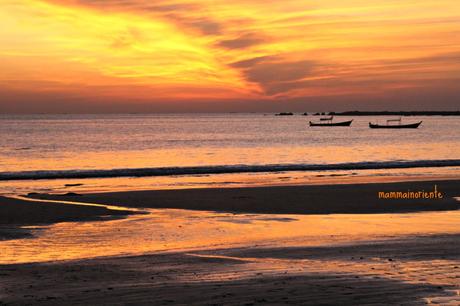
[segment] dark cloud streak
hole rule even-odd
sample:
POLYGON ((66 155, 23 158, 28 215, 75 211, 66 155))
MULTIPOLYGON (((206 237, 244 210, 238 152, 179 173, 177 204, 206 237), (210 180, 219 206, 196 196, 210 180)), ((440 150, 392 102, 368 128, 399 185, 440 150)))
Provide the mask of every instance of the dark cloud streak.
POLYGON ((229 49, 243 49, 266 42, 266 38, 255 33, 247 33, 242 35, 237 38, 227 40, 223 40, 218 43, 218 46, 223 47, 229 49))
POLYGON ((247 81, 256 83, 263 89, 265 94, 269 95, 273 95, 286 92, 292 89, 298 88, 300 84, 308 84, 302 81, 305 78, 312 75, 318 64, 313 61, 308 60, 298 61, 290 61, 274 55, 272 56, 267 56, 257 57, 229 64, 230 66, 241 70, 247 81))

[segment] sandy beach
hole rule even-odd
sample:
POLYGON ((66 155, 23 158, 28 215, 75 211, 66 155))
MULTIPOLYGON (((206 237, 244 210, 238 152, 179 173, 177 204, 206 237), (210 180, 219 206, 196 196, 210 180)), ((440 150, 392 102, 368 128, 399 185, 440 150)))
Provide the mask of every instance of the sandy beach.
MULTIPOLYGON (((6 305, 61 305, 65 304, 80 305, 96 304, 101 305, 243 305, 280 304, 309 305, 328 304, 339 305, 396 304, 415 305, 432 303, 457 305, 460 301, 460 253, 457 247, 460 235, 439 220, 417 230, 417 234, 411 234, 410 224, 396 222, 380 213, 391 213, 404 221, 404 214, 416 221, 430 211, 455 211, 460 205, 453 197, 459 197, 458 180, 366 184, 209 189, 138 191, 90 194, 50 195, 30 195, 41 199, 95 203, 145 209, 176 209, 216 211, 216 215, 232 213, 250 220, 262 219, 265 214, 277 214, 330 215, 329 223, 335 223, 334 214, 362 214, 364 222, 388 224, 382 227, 400 226, 398 231, 383 232, 384 236, 365 236, 357 239, 351 227, 349 236, 343 234, 338 242, 334 238, 312 245, 307 240, 328 238, 328 233, 313 233, 289 243, 282 236, 272 238, 271 244, 248 244, 237 247, 223 244, 184 251, 167 251, 135 256, 106 256, 83 259, 0 265, 0 302, 6 305), (378 191, 432 190, 434 185, 443 193, 443 199, 411 200, 378 200, 378 191)), ((106 223, 110 216, 124 216, 132 212, 101 207, 41 202, 37 203, 0 197, 2 213, 0 220, 2 227, 16 227, 15 236, 9 238, 21 238, 17 226, 80 220, 106 223)), ((264 218, 264 224, 289 223, 293 215, 288 218, 264 218)), ((454 222, 458 215, 446 216, 445 223, 454 222)), ((210 235, 204 228, 201 235, 210 235)), ((182 228, 176 226, 178 234, 182 228)))
POLYGON ((437 181, 420 181, 389 183, 350 184, 322 185, 284 186, 240 188, 220 188, 140 191, 116 192, 73 195, 68 196, 64 195, 35 194, 30 197, 42 199, 75 201, 142 208, 169 208, 229 212, 244 213, 288 214, 335 214, 382 213, 420 211, 436 211, 456 209, 460 208, 460 203, 452 198, 460 196, 460 180, 441 180, 437 181), (379 199, 379 192, 433 191, 435 186, 443 195, 443 199, 379 199))
POLYGON ((79 261, 37 264, 1 265, 0 270, 1 297, 4 305, 89 305, 263 305, 267 304, 276 305, 420 305, 427 304, 458 305, 460 298, 458 294, 460 273, 460 255, 457 248, 459 236, 454 235, 417 237, 404 240, 392 240, 351 245, 337 245, 315 248, 282 248, 268 249, 260 248, 209 250, 203 252, 166 254, 130 257, 105 258, 79 261))
POLYGON ((70 205, 58 203, 44 202, 31 202, 18 199, 2 197, 0 195, 0 240, 5 239, 10 239, 24 237, 30 237, 29 230, 18 228, 21 226, 41 225, 62 222, 78 221, 103 220, 112 217, 122 217, 134 212, 119 210, 113 210, 102 207, 78 205, 70 205))

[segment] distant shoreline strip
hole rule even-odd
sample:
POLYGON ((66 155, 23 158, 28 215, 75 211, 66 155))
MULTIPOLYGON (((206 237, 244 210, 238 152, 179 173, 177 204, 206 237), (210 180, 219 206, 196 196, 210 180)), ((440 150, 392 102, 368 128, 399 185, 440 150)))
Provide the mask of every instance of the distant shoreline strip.
POLYGON ((0 181, 13 180, 65 179, 102 178, 127 177, 170 176, 175 175, 191 175, 214 174, 246 173, 292 171, 316 171, 339 170, 361 170, 384 169, 423 168, 424 167, 451 167, 460 166, 460 160, 429 160, 407 161, 369 162, 344 163, 332 164, 282 164, 260 165, 227 165, 205 166, 177 167, 134 168, 122 169, 70 170, 46 170, 30 171, 8 172, 0 172, 0 181))
POLYGON ((346 111, 344 112, 331 112, 327 113, 328 115, 343 116, 460 116, 460 111, 346 111))

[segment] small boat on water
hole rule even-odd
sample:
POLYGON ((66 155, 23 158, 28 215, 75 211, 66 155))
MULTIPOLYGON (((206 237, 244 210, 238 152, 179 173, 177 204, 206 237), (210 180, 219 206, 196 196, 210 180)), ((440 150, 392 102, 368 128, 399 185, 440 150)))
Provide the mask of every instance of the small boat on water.
POLYGON ((379 128, 394 129, 412 128, 413 129, 418 128, 422 122, 423 121, 421 121, 414 123, 406 124, 402 124, 402 122, 401 118, 397 119, 390 119, 386 121, 386 124, 382 125, 381 125, 377 123, 373 123, 369 122, 369 127, 373 129, 379 128), (393 122, 398 122, 395 124, 391 123, 393 122))
POLYGON ((332 120, 328 120, 327 122, 317 122, 317 123, 310 121, 309 124, 312 127, 316 126, 327 127, 335 127, 350 126, 353 120, 346 121, 340 122, 332 122, 332 120))

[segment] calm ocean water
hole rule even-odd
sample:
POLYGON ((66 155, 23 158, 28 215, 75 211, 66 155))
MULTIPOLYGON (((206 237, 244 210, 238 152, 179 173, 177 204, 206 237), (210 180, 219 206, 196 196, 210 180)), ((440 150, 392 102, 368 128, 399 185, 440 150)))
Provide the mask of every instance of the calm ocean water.
MULTIPOLYGON (((368 121, 384 122, 386 117, 355 117, 351 128, 311 128, 307 125, 309 120, 318 120, 318 117, 292 116, 276 117, 272 114, 173 114, 165 115, 0 115, 0 172, 17 174, 24 171, 75 170, 100 170, 132 168, 233 166, 238 165, 246 167, 258 165, 328 165, 342 163, 353 163, 409 161, 446 160, 460 159, 460 117, 409 117, 402 119, 408 122, 423 120, 421 127, 415 130, 373 130, 368 128, 368 121)), ((338 121, 349 117, 337 117, 338 121)))

